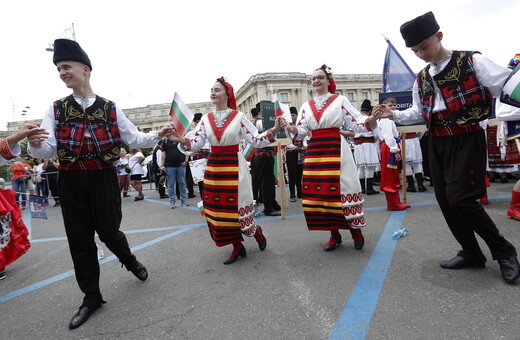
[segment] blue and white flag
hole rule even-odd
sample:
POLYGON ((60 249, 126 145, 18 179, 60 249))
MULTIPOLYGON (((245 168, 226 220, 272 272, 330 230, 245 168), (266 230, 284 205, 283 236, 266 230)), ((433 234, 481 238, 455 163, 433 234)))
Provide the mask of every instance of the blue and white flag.
POLYGON ((385 57, 383 73, 383 81, 382 92, 399 92, 408 91, 412 89, 414 82, 416 78, 416 74, 413 72, 388 39, 385 38, 388 44, 388 45, 385 57))

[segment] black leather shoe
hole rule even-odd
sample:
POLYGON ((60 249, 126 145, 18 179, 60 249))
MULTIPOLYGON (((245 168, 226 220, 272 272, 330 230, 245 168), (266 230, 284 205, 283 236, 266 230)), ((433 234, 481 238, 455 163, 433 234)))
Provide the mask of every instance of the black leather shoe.
POLYGON ((139 280, 144 281, 148 278, 148 273, 146 268, 143 264, 138 261, 136 261, 136 266, 133 270, 132 268, 131 271, 139 280))
POLYGON ((281 216, 281 212, 277 211, 265 212, 265 209, 264 211, 264 215, 267 216, 281 216))
POLYGON ((90 316, 95 310, 95 309, 85 306, 83 306, 79 308, 79 309, 76 313, 71 320, 69 325, 69 329, 75 329, 79 327, 87 321, 90 316))
POLYGON ((331 251, 335 249, 336 247, 336 245, 338 245, 342 243, 342 239, 340 238, 331 237, 329 241, 331 240, 335 240, 336 241, 335 244, 331 245, 327 244, 324 248, 324 251, 331 251))
POLYGON ((459 269, 469 267, 484 268, 485 266, 485 262, 479 259, 476 259, 471 257, 467 258, 458 255, 453 258, 449 260, 446 261, 442 261, 439 263, 442 268, 447 269, 459 269))
POLYGON ((224 265, 226 265, 234 263, 239 257, 243 257, 243 258, 247 257, 246 251, 245 247, 242 247, 238 252, 234 250, 233 251, 230 256, 229 258, 224 261, 223 262, 224 265))
POLYGON ((189 197, 187 198, 193 198, 197 196, 195 194, 191 194, 187 196, 189 197))
POLYGON ((258 230, 260 231, 259 234, 263 236, 263 240, 262 242, 258 242, 259 249, 262 251, 264 251, 266 247, 267 241, 265 235, 263 235, 263 232, 261 227, 257 225, 258 230))
POLYGON ((367 189, 366 191, 366 195, 369 195, 380 194, 380 192, 375 190, 371 190, 367 189))
POLYGON ((520 274, 520 266, 516 255, 513 255, 511 258, 503 260, 496 260, 499 264, 501 271, 503 279, 508 283, 512 283, 517 279, 519 278, 520 274))
POLYGON ((167 195, 162 195, 161 194, 160 199, 165 199, 170 197, 167 195))

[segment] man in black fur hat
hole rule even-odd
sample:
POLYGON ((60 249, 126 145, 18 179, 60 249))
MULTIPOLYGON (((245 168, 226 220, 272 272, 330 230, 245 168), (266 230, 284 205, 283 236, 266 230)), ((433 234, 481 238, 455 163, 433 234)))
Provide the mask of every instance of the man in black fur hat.
POLYGON ((430 137, 428 149, 431 175, 437 200, 446 221, 453 235, 463 249, 453 258, 439 263, 441 267, 447 269, 458 269, 468 267, 484 268, 486 259, 474 234, 478 234, 490 248, 493 259, 498 261, 504 281, 511 283, 520 277, 520 268, 515 247, 504 238, 479 201, 485 192, 486 160, 487 146, 484 133, 478 122, 489 117, 493 97, 499 97, 504 83, 511 71, 481 56, 480 52, 448 50, 442 44, 443 34, 432 12, 428 12, 402 25, 400 29, 406 44, 417 56, 428 64, 417 76, 413 89, 413 107, 403 111, 393 111, 384 105, 377 106, 376 111, 383 110, 382 117, 394 118, 398 122, 407 124, 422 120, 426 122, 430 137))
POLYGON ((83 301, 79 309, 70 321, 69 328, 74 329, 86 322, 90 315, 104 303, 99 286, 100 269, 97 254, 97 249, 94 236, 96 232, 103 243, 118 257, 119 261, 141 281, 147 280, 148 274, 147 270, 132 253, 124 233, 119 230, 122 216, 118 179, 114 164, 119 158, 119 152, 122 141, 132 148, 152 147, 171 130, 170 126, 163 128, 160 132, 154 131, 145 134, 139 131, 113 102, 95 95, 90 84, 92 65, 88 56, 76 41, 65 39, 57 39, 54 43, 54 54, 53 61, 63 82, 73 93, 68 96, 55 101, 46 113, 41 126, 49 133, 48 139, 29 138, 29 153, 36 158, 49 158, 58 155, 60 165, 58 187, 64 223, 77 281, 84 295, 83 301))
MULTIPOLYGON (((363 194, 372 195, 381 193, 373 189, 375 173, 379 164, 379 141, 377 140, 373 131, 368 131, 361 133, 356 133, 354 137, 354 159, 355 157, 360 182, 363 194)), ((360 112, 364 115, 370 116, 372 111, 372 106, 370 100, 366 99, 361 104, 360 112)))
MULTIPOLYGON (((297 198, 302 198, 302 185, 303 165, 303 161, 305 152, 303 146, 303 141, 294 139, 292 140, 292 144, 287 146, 286 151, 286 162, 289 182, 290 198, 290 202, 296 202, 297 198)), ((290 125, 295 126, 298 114, 298 111, 296 107, 290 107, 290 112, 292 121, 290 125)))

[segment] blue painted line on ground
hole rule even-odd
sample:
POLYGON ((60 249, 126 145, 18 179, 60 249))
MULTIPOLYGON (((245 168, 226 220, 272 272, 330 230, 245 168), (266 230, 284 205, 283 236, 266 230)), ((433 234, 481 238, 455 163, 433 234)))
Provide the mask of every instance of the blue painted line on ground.
MULTIPOLYGON (((59 274, 47 279, 6 294, 0 297, 0 303, 10 300, 14 298, 22 295, 36 290, 53 283, 57 282, 74 275, 74 270, 69 270, 69 271, 59 274)), ((134 252, 175 236, 199 226, 200 225, 191 225, 180 229, 158 238, 152 240, 131 248, 132 252, 134 252)), ((111 255, 99 261, 101 265, 115 259, 117 256, 111 255)))
POLYGON ((365 339, 369 329, 370 322, 378 302, 382 287, 386 277, 394 252, 397 241, 393 239, 393 232, 400 229, 407 211, 396 211, 392 213, 377 244, 375 249, 347 302, 344 309, 336 323, 335 327, 331 333, 329 339, 339 340, 340 339, 365 339))

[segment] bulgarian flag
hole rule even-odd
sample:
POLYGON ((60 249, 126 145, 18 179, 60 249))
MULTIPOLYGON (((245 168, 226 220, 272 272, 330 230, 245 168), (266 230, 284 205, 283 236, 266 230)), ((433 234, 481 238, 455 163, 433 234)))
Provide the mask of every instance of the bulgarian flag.
POLYGON ((253 157, 255 152, 255 148, 250 144, 246 143, 244 143, 244 148, 242 152, 245 159, 250 162, 253 157))
POLYGON ((275 117, 282 116, 288 122, 292 122, 292 118, 291 118, 289 106, 286 104, 279 102, 276 93, 272 92, 271 95, 271 101, 274 103, 275 117))
POLYGON ((186 132, 194 117, 194 115, 192 112, 177 93, 175 93, 174 97, 170 111, 170 115, 172 118, 173 124, 175 128, 178 132, 180 136, 184 136, 186 132))
POLYGON ((204 205, 203 206, 203 201, 199 201, 197 204, 197 206, 201 215, 201 216, 205 216, 204 205))

